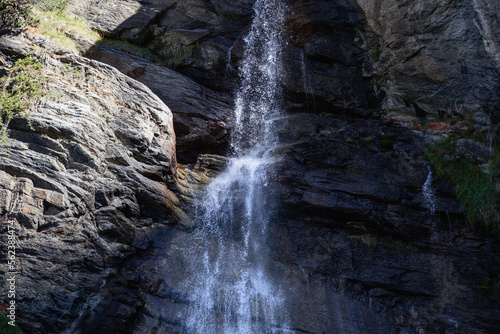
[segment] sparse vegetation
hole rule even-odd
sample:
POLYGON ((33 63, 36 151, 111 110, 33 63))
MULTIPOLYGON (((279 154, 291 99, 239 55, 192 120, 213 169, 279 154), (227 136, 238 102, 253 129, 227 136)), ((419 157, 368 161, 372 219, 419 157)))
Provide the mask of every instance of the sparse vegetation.
POLYGON ((485 284, 481 285, 478 286, 478 289, 482 295, 486 297, 490 297, 493 296, 495 289, 496 288, 498 288, 498 284, 497 282, 496 287, 491 278, 487 278, 485 284))
POLYGON ((459 138, 455 136, 451 136, 446 139, 438 142, 430 146, 427 152, 427 156, 436 170, 439 177, 450 180, 455 186, 458 198, 467 212, 468 219, 473 225, 486 227, 496 234, 498 234, 499 228, 498 224, 500 203, 500 194, 496 191, 495 186, 499 181, 498 176, 500 173, 500 150, 498 146, 490 160, 489 168, 486 172, 478 165, 466 160, 461 152, 457 151, 456 142, 459 138))
POLYGON ((9 320, 4 314, 0 313, 0 333, 5 334, 20 334, 21 332, 18 326, 12 326, 8 324, 9 320))
POLYGON ((194 44, 189 45, 185 45, 181 43, 178 37, 173 36, 169 34, 165 34, 158 39, 154 41, 150 47, 152 49, 159 55, 161 59, 162 65, 172 68, 178 67, 188 61, 192 57, 195 46, 194 44))
POLYGON ((377 62, 380 60, 381 50, 380 45, 377 44, 371 48, 369 54, 370 52, 370 58, 373 60, 371 61, 377 62))
POLYGON ((116 49, 141 57, 166 67, 175 68, 183 64, 191 58, 195 47, 195 45, 183 45, 178 42, 171 42, 168 38, 168 36, 164 36, 156 40, 155 40, 146 46, 139 46, 126 41, 106 38, 101 40, 99 43, 103 45, 108 45, 116 49))
POLYGON ((44 95, 45 89, 45 84, 47 80, 42 73, 43 69, 43 64, 32 57, 27 57, 17 61, 13 67, 9 70, 8 74, 0 79, 0 137, 5 144, 8 135, 7 128, 10 121, 14 116, 21 115, 29 120, 29 111, 40 99, 44 95))
POLYGON ((159 57, 154 54, 148 47, 139 46, 126 41, 107 38, 105 38, 101 40, 100 39, 99 44, 106 46, 106 45, 114 48, 121 51, 141 57, 154 62, 159 62, 159 57))
POLYGON ((66 9, 69 2, 69 0, 36 0, 35 3, 36 7, 43 11, 45 11, 60 12, 66 9))
POLYGON ((393 140, 391 139, 384 138, 379 140, 379 143, 382 148, 386 150, 393 149, 393 140))
POLYGON ((379 242, 376 237, 367 234, 365 235, 351 235, 348 237, 352 240, 356 240, 360 241, 368 247, 372 249, 375 249, 379 243, 379 242))
POLYGON ((33 11, 38 23, 33 28, 36 32, 50 37, 54 43, 64 48, 78 53, 79 51, 74 39, 81 38, 93 44, 98 42, 101 38, 99 34, 91 29, 87 21, 83 18, 75 15, 65 10, 64 1, 46 1, 43 6, 36 7, 33 11))

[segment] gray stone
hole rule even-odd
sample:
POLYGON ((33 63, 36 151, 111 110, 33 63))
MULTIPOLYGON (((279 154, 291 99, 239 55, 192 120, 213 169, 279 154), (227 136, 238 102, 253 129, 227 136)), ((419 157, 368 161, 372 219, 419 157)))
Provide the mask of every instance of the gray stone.
MULTIPOLYGON (((167 187, 174 188, 176 164, 172 115, 169 108, 145 86, 107 65, 52 47, 49 40, 44 50, 43 69, 49 80, 48 85, 50 92, 31 111, 29 123, 21 117, 15 117, 9 124, 10 136, 7 145, 0 145, 0 212, 3 222, 12 222, 17 242, 16 256, 18 271, 23 273, 16 282, 19 290, 15 303, 22 312, 17 323, 27 332, 63 332, 75 320, 89 293, 101 285, 122 261, 137 250, 132 246, 141 243, 150 227, 137 223, 151 216, 162 216, 154 224, 174 223, 182 213, 179 199, 167 187)), ((9 43, 0 42, 0 51, 20 58, 34 52, 32 41, 38 37, 26 34, 11 39, 9 43)), ((7 241, 7 224, 2 223, 2 244, 7 241)), ((6 261, 0 265, 0 272, 9 272, 6 261)), ((2 275, 0 284, 5 285, 6 275, 2 275)))

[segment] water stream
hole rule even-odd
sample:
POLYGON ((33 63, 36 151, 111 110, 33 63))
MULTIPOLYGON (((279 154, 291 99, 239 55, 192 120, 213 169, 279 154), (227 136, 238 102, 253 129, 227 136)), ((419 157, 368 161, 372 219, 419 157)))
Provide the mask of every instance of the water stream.
POLYGON ((271 166, 276 160, 271 153, 278 143, 276 123, 268 120, 280 118, 282 107, 281 78, 281 52, 283 43, 282 30, 285 14, 284 4, 279 1, 257 0, 254 6, 254 18, 250 31, 245 39, 246 45, 245 54, 239 68, 241 85, 236 95, 234 119, 232 126, 231 152, 232 158, 226 170, 211 183, 197 206, 195 215, 199 226, 194 233, 195 243, 194 249, 188 253, 186 262, 193 274, 184 283, 184 289, 189 292, 187 298, 190 302, 186 327, 189 333, 209 334, 230 333, 282 333, 286 315, 281 313, 282 296, 279 287, 271 278, 269 271, 269 253, 267 245, 267 228, 273 217, 273 201, 268 188, 268 175, 271 166))
POLYGON ((435 199, 434 190, 432 187, 433 176, 432 169, 429 163, 426 163, 425 165, 428 171, 428 175, 424 184, 422 188, 422 192, 425 200, 426 207, 428 208, 431 215, 434 215, 436 206, 435 199))

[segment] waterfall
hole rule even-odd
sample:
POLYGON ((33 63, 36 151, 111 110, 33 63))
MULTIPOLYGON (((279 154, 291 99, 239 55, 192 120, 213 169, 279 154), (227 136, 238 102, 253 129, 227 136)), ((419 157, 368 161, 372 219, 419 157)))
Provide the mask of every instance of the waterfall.
POLYGON ((426 206, 429 210, 432 216, 435 212, 435 200, 434 191, 432 187, 432 170, 430 164, 427 163, 425 164, 428 170, 428 175, 424 184, 422 188, 422 192, 424 197, 426 206))
POLYGON ((232 157, 226 170, 208 186, 196 209, 197 228, 193 233, 195 240, 193 249, 188 254, 186 262, 193 274, 183 284, 190 304, 185 327, 189 333, 207 334, 264 333, 282 333, 286 315, 281 314, 282 297, 278 286, 271 278, 269 266, 269 251, 267 245, 267 231, 273 216, 273 202, 267 180, 271 166, 276 160, 271 153, 278 143, 277 131, 273 119, 279 119, 282 111, 281 68, 282 29, 285 17, 285 9, 281 1, 257 0, 254 5, 254 16, 250 31, 245 39, 246 46, 245 53, 239 68, 241 85, 236 95, 234 118, 232 126, 231 151, 232 157))
POLYGON ((310 108, 310 103, 309 98, 312 97, 312 106, 315 107, 316 103, 314 94, 307 69, 306 59, 305 55, 305 51, 301 48, 301 68, 303 84, 303 87, 306 99, 306 107, 309 112, 310 108))

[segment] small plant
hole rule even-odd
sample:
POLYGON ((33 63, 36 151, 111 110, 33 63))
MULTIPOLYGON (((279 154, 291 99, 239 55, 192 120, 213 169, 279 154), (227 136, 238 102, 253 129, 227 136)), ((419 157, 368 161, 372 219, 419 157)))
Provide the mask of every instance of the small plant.
POLYGON ((39 33, 50 37, 53 42, 59 46, 75 52, 79 51, 75 40, 75 36, 79 37, 94 43, 98 42, 101 38, 98 33, 91 29, 87 21, 83 18, 75 15, 65 10, 67 1, 53 0, 41 2, 33 11, 38 23, 33 29, 39 33))
POLYGON ((183 44, 177 36, 167 33, 158 38, 154 40, 148 48, 152 50, 157 54, 160 64, 170 68, 175 68, 179 66, 184 64, 192 58, 193 54, 196 44, 192 44, 188 45, 183 44))
POLYGON ((379 242, 376 237, 367 234, 365 235, 352 235, 348 237, 352 240, 356 240, 360 241, 368 247, 372 249, 375 249, 379 243, 379 242))
POLYGON ((149 48, 135 45, 126 41, 119 40, 107 38, 104 38, 98 43, 105 46, 107 45, 117 49, 121 51, 141 57, 154 62, 158 62, 159 59, 149 48))
POLYGON ((0 136, 3 142, 6 143, 7 133, 7 128, 10 121, 15 116, 20 115, 29 120, 29 109, 33 107, 37 101, 41 99, 44 94, 45 88, 45 84, 47 80, 42 74, 43 68, 43 64, 31 57, 27 57, 17 61, 14 66, 10 69, 8 74, 0 79, 0 136))
POLYGON ((414 248, 407 245, 401 242, 397 241, 385 241, 381 244, 386 247, 390 249, 394 250, 400 253, 403 253, 409 250, 414 250, 414 248))
POLYGON ((478 289, 483 296, 487 297, 491 297, 494 293, 494 286, 493 281, 491 278, 487 278, 485 284, 478 286, 478 289))
POLYGON ((381 51, 380 44, 379 46, 378 44, 371 48, 370 53, 370 57, 374 62, 378 62, 380 59, 381 51))
POLYGON ((389 149, 393 149, 393 140, 385 138, 386 139, 380 139, 379 142, 380 146, 384 149, 389 150, 389 149))
POLYGON ((37 0, 36 3, 36 7, 43 11, 46 11, 61 12, 66 9, 69 2, 69 0, 37 0))

